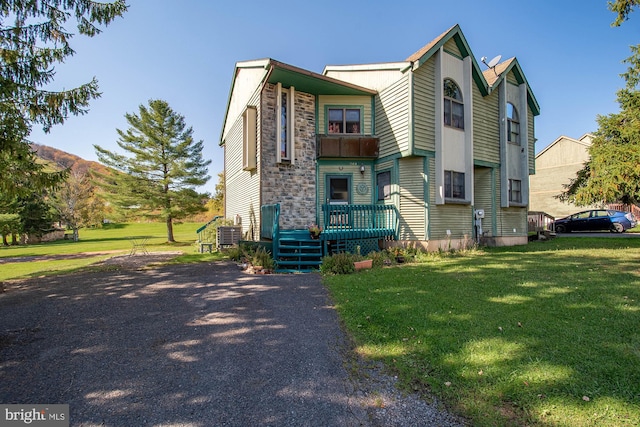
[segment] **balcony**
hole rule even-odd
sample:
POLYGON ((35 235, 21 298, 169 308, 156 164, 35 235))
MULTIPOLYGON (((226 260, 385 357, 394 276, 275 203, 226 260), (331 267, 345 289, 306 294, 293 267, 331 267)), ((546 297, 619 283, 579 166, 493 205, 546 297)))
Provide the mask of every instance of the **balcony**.
POLYGON ((359 158, 374 159, 378 157, 379 151, 379 138, 374 136, 358 135, 317 135, 317 158, 359 158))

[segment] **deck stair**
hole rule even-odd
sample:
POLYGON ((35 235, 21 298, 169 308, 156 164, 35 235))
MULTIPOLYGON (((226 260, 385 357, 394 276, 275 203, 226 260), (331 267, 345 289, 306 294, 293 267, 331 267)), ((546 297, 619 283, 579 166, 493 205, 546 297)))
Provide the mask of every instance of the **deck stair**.
POLYGON ((315 239, 311 239, 308 231, 306 230, 280 230, 274 257, 276 264, 276 272, 308 272, 319 269, 323 252, 322 241, 315 239))

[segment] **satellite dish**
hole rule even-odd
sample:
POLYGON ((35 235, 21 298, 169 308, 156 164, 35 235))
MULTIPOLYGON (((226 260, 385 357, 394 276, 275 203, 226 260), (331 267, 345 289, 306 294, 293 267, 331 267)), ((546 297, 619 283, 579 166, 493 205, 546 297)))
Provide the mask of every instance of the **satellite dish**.
POLYGON ((494 67, 498 64, 501 59, 501 55, 497 55, 497 56, 490 60, 489 63, 485 64, 490 68, 492 68, 494 67))

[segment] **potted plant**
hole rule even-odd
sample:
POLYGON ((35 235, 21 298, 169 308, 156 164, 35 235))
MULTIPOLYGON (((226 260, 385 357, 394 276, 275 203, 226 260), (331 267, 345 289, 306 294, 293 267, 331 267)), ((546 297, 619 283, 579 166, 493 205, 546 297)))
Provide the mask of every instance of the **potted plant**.
POLYGON ((404 263, 405 261, 405 252, 403 248, 398 246, 395 246, 390 249, 391 254, 395 259, 397 263, 404 263))
POLYGON ((318 225, 314 223, 307 227, 309 232, 312 239, 318 239, 322 231, 322 228, 318 225))

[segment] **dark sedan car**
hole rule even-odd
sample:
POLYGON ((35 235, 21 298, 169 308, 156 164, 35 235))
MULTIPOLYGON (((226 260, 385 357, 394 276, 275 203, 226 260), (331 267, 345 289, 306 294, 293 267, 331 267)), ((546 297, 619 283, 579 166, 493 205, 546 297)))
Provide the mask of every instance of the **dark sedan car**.
POLYGON ((567 217, 555 220, 554 225, 556 233, 563 233, 575 231, 600 231, 607 230, 619 233, 636 226, 637 222, 633 214, 621 211, 602 209, 595 209, 576 213, 567 217))

